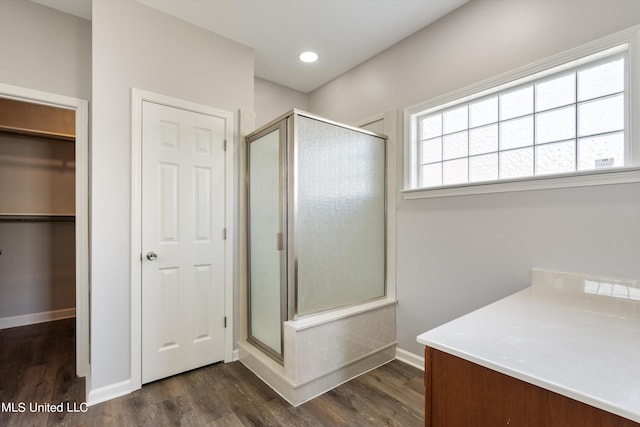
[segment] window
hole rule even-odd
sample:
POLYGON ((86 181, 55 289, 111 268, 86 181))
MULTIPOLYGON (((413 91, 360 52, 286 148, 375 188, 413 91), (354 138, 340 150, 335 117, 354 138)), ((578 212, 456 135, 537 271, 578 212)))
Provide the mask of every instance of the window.
POLYGON ((408 190, 423 190, 493 184, 535 179, 540 183, 543 177, 581 176, 606 171, 624 170, 637 165, 632 156, 630 101, 633 97, 630 88, 630 41, 594 52, 566 54, 563 62, 557 57, 553 66, 533 66, 534 70, 520 70, 521 77, 505 76, 487 87, 487 83, 408 109, 409 142, 406 179, 408 190))

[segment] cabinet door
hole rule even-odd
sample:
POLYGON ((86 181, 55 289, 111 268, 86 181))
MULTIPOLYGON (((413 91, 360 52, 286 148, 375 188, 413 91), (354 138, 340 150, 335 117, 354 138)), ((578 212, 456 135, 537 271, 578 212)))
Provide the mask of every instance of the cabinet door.
POLYGON ((506 426, 531 427, 565 427, 569 426, 590 427, 640 427, 638 423, 569 398, 438 350, 426 347, 425 352, 425 426, 430 427, 483 427, 506 426))

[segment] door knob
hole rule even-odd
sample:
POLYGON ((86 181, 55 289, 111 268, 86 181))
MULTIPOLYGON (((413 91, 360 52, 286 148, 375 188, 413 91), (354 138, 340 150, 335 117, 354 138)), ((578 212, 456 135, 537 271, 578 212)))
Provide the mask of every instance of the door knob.
POLYGON ((146 254, 146 258, 151 261, 153 261, 157 259, 157 254, 155 252, 151 251, 146 254))

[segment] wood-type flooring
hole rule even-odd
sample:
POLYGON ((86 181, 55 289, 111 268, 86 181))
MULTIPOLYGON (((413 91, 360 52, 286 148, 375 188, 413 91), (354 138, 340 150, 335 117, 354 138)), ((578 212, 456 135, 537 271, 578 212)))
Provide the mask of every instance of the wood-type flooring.
POLYGON ((75 377, 74 358, 74 318, 0 331, 0 426, 246 426, 398 426, 407 427, 424 425, 424 393, 423 372, 399 361, 393 361, 294 408, 239 362, 215 364, 145 385, 142 389, 123 397, 92 406, 83 412, 85 380, 75 377), (32 412, 33 405, 58 405, 62 403, 62 412, 32 412))

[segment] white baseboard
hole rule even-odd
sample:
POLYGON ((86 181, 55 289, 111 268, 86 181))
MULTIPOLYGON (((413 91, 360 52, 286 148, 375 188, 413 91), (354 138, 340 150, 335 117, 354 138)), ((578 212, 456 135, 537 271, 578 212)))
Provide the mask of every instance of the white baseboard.
POLYGON ((112 399, 126 395, 134 391, 131 380, 129 379, 121 382, 108 385, 94 390, 90 390, 87 396, 87 405, 92 406, 112 399))
POLYGON ((318 373, 302 382, 294 382, 287 374, 284 367, 279 364, 251 344, 245 341, 240 343, 240 362, 250 370, 291 405, 295 407, 340 385, 358 376, 394 360, 395 352, 395 342, 379 349, 371 351, 351 361, 337 365, 327 371, 318 373))
POLYGON ((234 349, 232 355, 232 361, 238 361, 239 359, 239 349, 234 349))
POLYGON ((27 314, 23 315, 0 318, 0 329, 4 329, 35 324, 76 317, 76 308, 69 308, 65 309, 44 312, 27 314))
MULTIPOLYGON (((90 390, 87 395, 87 405, 92 406, 119 397, 129 394, 136 390, 132 385, 131 379, 99 388, 94 390, 90 390)), ((239 360, 239 350, 235 349, 233 352, 233 361, 239 360)))
POLYGON ((415 354, 399 348, 396 348, 396 359, 400 361, 410 365, 423 371, 424 371, 425 367, 425 358, 415 354))
MULTIPOLYGON (((87 403, 89 407, 115 398, 123 396, 135 391, 130 380, 126 380, 121 382, 113 384, 93 390, 90 390, 87 397, 87 403)), ((421 370, 424 370, 424 358, 399 348, 396 348, 396 359, 404 363, 406 363, 421 370)), ((233 360, 235 361, 239 360, 239 350, 235 349, 233 352, 233 360)))

